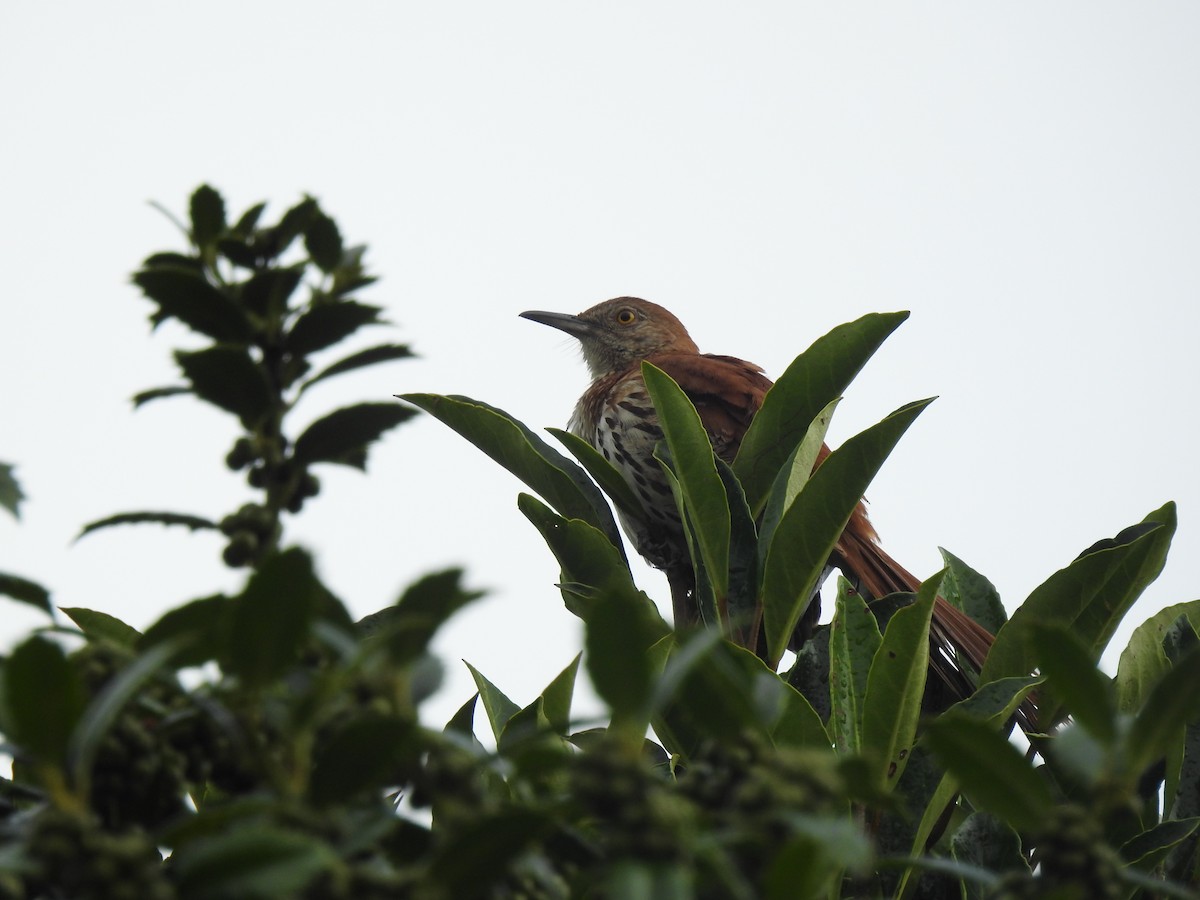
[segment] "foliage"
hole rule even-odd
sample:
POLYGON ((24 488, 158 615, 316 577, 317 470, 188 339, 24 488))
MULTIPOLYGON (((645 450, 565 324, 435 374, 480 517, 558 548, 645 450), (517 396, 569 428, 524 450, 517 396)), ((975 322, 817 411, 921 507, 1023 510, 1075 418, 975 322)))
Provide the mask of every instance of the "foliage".
MULTIPOLYGON (((836 451, 811 479, 811 461, 838 396, 902 316, 868 316, 822 337, 781 379, 732 468, 697 450, 692 411, 664 378, 648 373, 668 434, 660 455, 674 477, 706 589, 711 627, 676 633, 635 584, 605 494, 627 515, 637 503, 600 456, 559 431, 570 458, 502 411, 467 398, 417 394, 407 398, 465 435, 530 486, 518 505, 556 557, 564 605, 584 621, 584 654, 564 652, 562 672, 524 706, 472 667, 477 690, 444 728, 430 728, 418 715, 441 675, 428 645, 447 619, 478 596, 455 570, 426 575, 390 606, 356 623, 316 575, 310 554, 281 540, 282 513, 299 511, 312 464, 364 462, 368 444, 407 415, 335 411, 290 438, 284 424, 299 393, 326 376, 408 354, 399 344, 374 346, 308 375, 311 357, 377 317, 346 294, 364 285, 360 251, 344 252, 336 225, 309 199, 262 229, 257 206, 230 227, 219 194, 203 186, 191 199, 191 254, 155 254, 134 277, 163 317, 176 317, 214 341, 207 349, 177 356, 186 383, 140 394, 141 401, 186 392, 237 417, 243 429, 228 463, 249 472, 263 501, 228 518, 226 560, 251 570, 239 593, 204 596, 167 613, 141 633, 108 613, 74 607, 12 648, 0 669, 0 730, 14 759, 12 778, 0 781, 0 898, 544 898, 1195 897, 1200 819, 1200 600, 1165 609, 1135 631, 1113 679, 1095 665, 1121 616, 1162 567, 1176 521, 1170 504, 1083 554, 1041 585, 1008 623, 989 582, 952 554, 918 594, 866 602, 840 584, 833 616, 782 671, 784 632, 800 615, 848 510, 922 404, 907 406, 836 451), (931 607, 937 594, 1000 631, 974 695, 945 711, 924 705, 931 607), (603 727, 581 727, 571 713, 581 663, 611 714, 603 727), (1026 754, 1007 738, 1016 710, 1036 692, 1045 730, 1029 734, 1026 754), (303 304, 290 299, 313 266, 322 273, 303 304), (284 265, 283 253, 303 235, 306 259, 284 265)), ((55 614, 44 588, 4 575, 0 591, 55 614)), ((131 512, 97 524, 148 521, 212 528, 202 516, 131 512)))

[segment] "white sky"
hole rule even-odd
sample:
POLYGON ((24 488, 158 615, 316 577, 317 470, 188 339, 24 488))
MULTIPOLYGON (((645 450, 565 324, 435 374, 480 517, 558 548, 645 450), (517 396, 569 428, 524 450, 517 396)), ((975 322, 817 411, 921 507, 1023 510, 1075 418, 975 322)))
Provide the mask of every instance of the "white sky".
MULTIPOLYGON (((993 579, 1010 609, 1081 550, 1174 498, 1182 521, 1166 571, 1128 618, 1131 626, 1166 604, 1197 598, 1200 486, 1196 468, 1200 254, 1200 6, 1193 3, 881 4, 256 2, 4 4, 0 11, 0 227, 0 460, 14 462, 29 497, 20 524, 0 514, 0 568, 45 582, 59 605, 100 608, 143 628, 169 607, 242 582, 219 562, 220 539, 153 527, 109 531, 70 545, 84 521, 143 507, 221 516, 251 495, 220 463, 236 432, 233 421, 183 397, 131 412, 132 393, 176 380, 169 350, 196 340, 173 327, 148 335, 149 309, 127 278, 149 252, 182 246, 175 230, 145 203, 152 198, 182 213, 190 190, 205 180, 222 190, 234 214, 265 198, 276 215, 307 191, 316 194, 384 280, 367 292, 400 328, 368 340, 408 339, 423 358, 350 376, 311 393, 299 421, 343 403, 415 390, 474 395, 538 426, 564 424, 586 374, 568 338, 516 317, 525 308, 577 311, 616 294, 642 295, 676 311, 704 350, 745 356, 776 375, 820 333, 870 310, 914 311, 851 389, 831 432, 835 444, 909 400, 938 394, 871 487, 872 515, 888 549, 920 575, 937 570, 941 544, 993 579)), ((463 656, 524 705, 578 651, 581 632, 553 589, 558 567, 516 508, 517 481, 431 418, 400 428, 373 451, 369 476, 325 466, 323 492, 289 532, 316 552, 323 577, 358 615, 385 606, 419 573, 461 562, 471 584, 492 590, 437 642, 449 679, 429 710, 436 724, 471 694, 463 656)), ((4 602, 0 638, 9 643, 40 617, 4 602)), ((665 600, 665 581, 639 568, 639 583, 665 600)))

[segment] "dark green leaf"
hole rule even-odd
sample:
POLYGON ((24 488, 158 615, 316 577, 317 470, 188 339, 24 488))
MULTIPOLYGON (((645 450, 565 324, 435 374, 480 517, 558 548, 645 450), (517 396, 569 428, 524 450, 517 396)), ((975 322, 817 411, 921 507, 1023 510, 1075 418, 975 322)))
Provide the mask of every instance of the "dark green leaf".
POLYGON ((227 260, 234 265, 247 269, 255 269, 261 263, 261 257, 257 249, 244 238, 236 237, 224 237, 217 240, 216 245, 217 251, 227 260))
POLYGON ((134 648, 141 637, 141 633, 121 620, 107 613, 90 609, 65 607, 61 609, 84 633, 90 640, 106 640, 123 647, 134 648))
POLYGON ((343 373, 379 363, 410 358, 414 355, 407 345, 383 344, 360 351, 332 364, 305 382, 301 387, 302 392, 318 382, 343 373))
POLYGON ((70 663, 59 645, 40 636, 35 636, 18 645, 4 663, 3 698, 5 711, 4 720, 12 741, 41 762, 60 766, 65 763, 68 744, 71 734, 84 710, 86 699, 82 682, 74 666, 70 663))
POLYGON ((200 186, 192 195, 190 201, 191 234, 193 242, 198 246, 204 247, 210 244, 225 230, 226 222, 225 206, 222 196, 214 189, 206 184, 200 186))
POLYGON ((851 754, 860 752, 865 698, 867 694, 868 676, 877 651, 883 639, 877 621, 860 595, 849 590, 849 582, 839 577, 835 612, 830 627, 830 653, 829 686, 831 711, 829 723, 835 744, 842 754, 851 754))
POLYGON ((989 580, 944 548, 939 548, 946 567, 946 576, 943 580, 942 589, 943 598, 960 609, 994 635, 1007 622, 1007 613, 995 588, 989 580))
POLYGON ((185 386, 165 386, 140 392, 132 398, 133 404, 135 409, 153 400, 179 395, 192 393, 191 389, 185 386))
POLYGON ((380 323, 379 307, 353 301, 322 302, 312 306, 299 316, 285 337, 285 350, 293 354, 303 356, 333 345, 365 326, 380 323))
POLYGON ((319 462, 335 463, 364 469, 366 448, 385 432, 416 415, 411 409, 394 403, 363 403, 336 410, 309 425, 296 441, 294 455, 297 462, 303 465, 319 462))
POLYGON ((241 596, 232 599, 230 641, 230 671, 250 687, 259 687, 278 677, 296 661, 310 634, 310 627, 320 586, 307 553, 297 548, 292 548, 267 558, 251 576, 241 596))
POLYGON ((580 467, 557 451, 509 414, 469 398, 428 394, 404 394, 400 398, 421 408, 449 426, 507 469, 543 498, 561 515, 569 519, 580 519, 598 528, 623 556, 623 543, 610 509, 601 492, 580 467))
POLYGON ((261 202, 252 206, 243 213, 231 230, 235 234, 242 237, 250 235, 254 230, 262 213, 266 206, 266 202, 261 202))
POLYGON ((1167 753, 1173 744, 1183 739, 1185 725, 1200 722, 1200 691, 1196 690, 1200 682, 1200 645, 1175 663, 1149 694, 1142 709, 1136 715, 1126 747, 1126 758, 1130 773, 1139 773, 1157 759, 1167 753))
POLYGON ((264 269, 256 273, 240 286, 240 298, 243 305, 257 316, 270 319, 281 316, 288 305, 288 301, 302 281, 305 271, 305 265, 300 264, 292 266, 264 269))
POLYGON ((1010 718, 1025 699, 1044 680, 1039 676, 1025 676, 1000 679, 982 686, 971 696, 955 704, 951 708, 961 713, 999 726, 1010 718))
POLYGON ((1135 629, 1126 648, 1121 654, 1116 682, 1119 708, 1122 713, 1133 713, 1140 709, 1152 689, 1171 667, 1162 643, 1168 631, 1180 616, 1185 616, 1191 621, 1193 628, 1200 630, 1200 600, 1172 605, 1159 611, 1135 629))
POLYGON ((827 430, 839 398, 826 406, 813 421, 805 435, 778 473, 766 499, 761 519, 759 544, 760 562, 764 558, 779 521, 812 475, 820 450, 824 443, 827 430))
MULTIPOLYGON (((956 860, 996 873, 1019 872, 1028 874, 1030 870, 1023 854, 1020 838, 1015 831, 1004 822, 987 813, 978 812, 969 816, 954 833, 951 842, 951 853, 956 860)), ((970 900, 983 900, 988 895, 977 883, 967 882, 967 895, 970 900)))
POLYGON ((295 239, 303 233, 319 211, 317 202, 311 196, 306 198, 285 212, 277 225, 261 230, 259 243, 265 256, 273 259, 284 253, 295 239))
POLYGON ((277 402, 275 394, 261 366, 254 362, 245 348, 219 345, 195 352, 175 351, 176 359, 195 392, 201 399, 237 416, 248 430, 255 428, 277 402))
POLYGON ((1121 846, 1120 851, 1121 856, 1128 864, 1144 871, 1152 871, 1168 854, 1170 850, 1195 833, 1200 826, 1200 818, 1180 819, 1165 821, 1134 837, 1121 846))
POLYGON ((35 607, 53 617, 54 609, 50 599, 50 594, 48 590, 35 582, 7 573, 0 572, 0 594, 35 607))
POLYGON ((990 725, 960 714, 947 713, 927 725, 925 739, 945 766, 959 781, 965 793, 976 807, 992 813, 1021 831, 1036 831, 1043 827, 1054 803, 1048 787, 1017 748, 990 725))
POLYGON ((1129 541, 1083 555, 1036 588, 997 635, 980 677, 982 683, 1006 676, 1030 674, 1037 663, 1032 638, 1033 627, 1040 623, 1059 623, 1070 629, 1086 645, 1093 659, 1098 659, 1120 620, 1145 588, 1161 571, 1176 524, 1175 505, 1170 503, 1146 516, 1144 523, 1158 523, 1129 541))
POLYGON ((342 237, 334 220, 324 213, 318 212, 312 219, 304 232, 306 249, 313 261, 322 271, 331 272, 338 267, 342 259, 343 251, 342 237))
POLYGON ((416 728, 412 722, 395 716, 366 712, 354 718, 336 730, 315 752, 310 787, 310 796, 315 805, 322 807, 345 802, 363 792, 379 792, 402 781, 405 763, 417 754, 412 738, 416 728))
POLYGON ((874 426, 855 436, 829 455, 804 486, 776 528, 764 563, 762 587, 765 626, 770 664, 777 666, 796 626, 805 611, 832 551, 855 507, 861 499, 871 480, 902 435, 931 400, 924 400, 904 406, 874 426))
POLYGON ((140 511, 114 515, 101 520, 97 520, 85 525, 76 539, 77 540, 90 533, 101 529, 118 525, 133 524, 158 524, 168 526, 183 526, 192 531, 218 529, 218 524, 206 518, 192 515, 166 512, 140 511))
POLYGON ((846 387, 879 346, 908 316, 907 311, 887 314, 869 314, 854 322, 839 326, 818 340, 791 364, 768 393, 745 436, 733 467, 743 485, 751 509, 756 514, 762 509, 777 474, 806 434, 811 423, 828 404, 844 393, 846 387))
MULTIPOLYGON (((926 852, 935 829, 944 827, 946 811, 956 802, 958 795, 958 781, 951 773, 945 773, 928 798, 920 819, 913 833, 910 853, 912 857, 919 857, 926 852)), ((906 889, 909 881, 916 874, 914 868, 908 867, 902 875, 894 896, 901 897, 908 896, 906 889)))
POLYGON ((179 667, 198 666, 210 660, 227 658, 228 652, 229 615, 231 601, 228 597, 217 595, 192 601, 165 614, 145 632, 138 644, 138 650, 143 651, 168 641, 181 648, 173 663, 179 667))
POLYGON ((1061 625, 1037 623, 1032 627, 1031 634, 1037 664, 1053 693, 1053 698, 1044 694, 1039 699, 1039 721, 1043 727, 1049 727, 1058 717, 1054 711, 1064 702, 1068 713, 1095 738, 1105 744, 1111 744, 1116 738, 1116 712, 1111 679, 1099 671, 1086 646, 1068 629, 1061 625))
POLYGON ((830 749, 831 739, 818 713, 803 694, 785 682, 781 682, 785 689, 780 692, 782 700, 780 716, 771 730, 772 742, 778 747, 830 749))
POLYGON ((460 707, 444 727, 444 732, 456 734, 467 737, 474 738, 474 730, 473 726, 475 709, 480 695, 477 691, 469 700, 460 707))
POLYGON ((437 895, 460 900, 472 900, 490 895, 489 886, 500 883, 513 861, 528 847, 552 829, 554 823, 543 812, 515 809, 480 817, 470 824, 456 831, 440 849, 432 861, 431 876, 443 890, 437 895))
POLYGON ((847 870, 857 873, 868 872, 873 855, 871 843, 852 819, 827 816, 797 815, 790 822, 794 835, 774 859, 767 875, 767 900, 793 900, 797 898, 814 898, 826 896, 830 885, 847 870))
POLYGON ((19 518, 19 505, 24 496, 14 475, 14 467, 9 464, 0 463, 0 506, 9 510, 14 516, 19 518))
POLYGON ((153 254, 145 259, 142 264, 142 268, 146 269, 157 268, 182 269, 202 276, 205 270, 204 261, 199 256, 182 254, 173 252, 162 252, 153 254))
POLYGON ((613 711, 613 728, 626 730, 628 736, 641 740, 648 724, 650 709, 650 689, 654 674, 649 650, 666 632, 665 624, 647 598, 631 588, 607 591, 594 604, 586 620, 587 667, 596 690, 613 711))
POLYGON ((464 662, 470 671, 478 689, 479 696, 483 700, 486 713, 495 738, 499 740, 508 721, 520 711, 520 707, 510 699, 481 673, 470 664, 464 662))
POLYGON ((634 492, 617 469, 598 451, 586 441, 574 434, 558 428, 545 429, 562 443, 615 504, 618 509, 637 520, 644 520, 646 515, 641 503, 634 492))
POLYGON ((462 570, 455 568, 423 576, 407 588, 394 606, 366 617, 357 624, 361 633, 386 645, 393 660, 400 663, 409 663, 425 652, 436 631, 459 609, 482 596, 484 592, 465 589, 461 584, 462 570))
POLYGON ((730 513, 725 490, 716 468, 714 453, 703 424, 691 401, 670 376, 648 362, 642 361, 642 374, 657 413, 690 524, 697 542, 701 560, 719 602, 723 605, 729 588, 730 513))
POLYGON ((241 344, 247 342, 252 335, 252 327, 245 314, 235 301, 205 279, 202 274, 190 270, 157 267, 136 272, 132 279, 148 298, 158 305, 161 317, 174 317, 193 330, 219 341, 241 344))
POLYGON ((864 752, 873 756, 880 785, 891 790, 903 772, 915 738, 929 663, 929 630, 935 601, 943 574, 939 573, 923 582, 915 603, 895 612, 890 619, 870 668, 863 708, 862 745, 864 752))
POLYGON ((741 487, 729 465, 717 457, 715 461, 726 496, 726 501, 730 516, 729 571, 728 591, 726 599, 726 614, 731 640, 751 650, 757 650, 761 625, 758 597, 758 534, 741 487))
POLYGON ((542 693, 543 711, 549 724, 557 734, 566 736, 570 728, 570 715, 577 672, 582 654, 578 654, 573 660, 546 688, 542 693))
POLYGON ((182 900, 228 900, 235 897, 256 900, 296 896, 317 875, 338 863, 336 855, 325 843, 314 838, 260 822, 256 822, 187 844, 172 855, 172 864, 182 900))

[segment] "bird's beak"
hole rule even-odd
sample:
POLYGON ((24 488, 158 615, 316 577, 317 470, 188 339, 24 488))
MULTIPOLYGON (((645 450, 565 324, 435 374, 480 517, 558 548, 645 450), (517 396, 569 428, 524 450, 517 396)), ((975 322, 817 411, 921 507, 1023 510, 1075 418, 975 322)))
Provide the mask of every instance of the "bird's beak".
POLYGON ((595 326, 592 322, 575 315, 542 311, 526 311, 519 314, 522 317, 558 329, 581 340, 585 337, 592 335, 595 330, 595 326))

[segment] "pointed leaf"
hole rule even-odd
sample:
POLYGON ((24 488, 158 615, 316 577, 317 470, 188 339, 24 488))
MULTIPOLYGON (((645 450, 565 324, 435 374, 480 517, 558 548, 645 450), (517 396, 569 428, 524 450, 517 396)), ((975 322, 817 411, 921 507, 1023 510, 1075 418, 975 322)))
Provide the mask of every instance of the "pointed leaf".
POLYGON ((653 670, 649 650, 668 630, 649 600, 631 588, 607 592, 594 603, 586 621, 587 668, 597 692, 613 711, 613 729, 624 729, 627 736, 639 741, 643 738, 649 721, 653 670))
POLYGON ((473 725, 475 708, 480 695, 477 691, 468 701, 461 706, 443 728, 444 733, 451 733, 474 738, 474 730, 473 725))
POLYGON ((393 661, 403 664, 409 663, 428 650, 429 645, 438 629, 459 609, 482 596, 484 592, 465 589, 461 583, 463 573, 461 569, 453 568, 423 576, 407 588, 394 606, 365 617, 357 625, 359 632, 370 639, 384 642, 393 661))
POLYGON ((723 604, 729 588, 730 512, 725 490, 718 472, 712 447, 699 415, 691 401, 670 376, 648 362, 642 361, 642 373, 656 411, 670 455, 673 470, 681 491, 688 519, 694 531, 704 568, 719 602, 723 604))
POLYGON ((877 651, 883 640, 877 621, 860 595, 849 590, 849 582, 839 577, 835 612, 830 627, 830 652, 829 685, 831 708, 829 725, 837 749, 844 754, 860 753, 865 699, 867 694, 868 676, 877 651))
POLYGON ((598 528, 623 556, 623 543, 609 507, 600 491, 579 466, 560 453, 509 414, 469 398, 428 394, 403 394, 400 398, 421 408, 453 429, 507 469, 543 498, 561 515, 569 519, 579 519, 598 528))
POLYGON ((814 419, 832 401, 841 396, 854 377, 879 346, 909 316, 906 312, 867 315, 851 323, 839 326, 818 340, 792 363, 769 391, 744 438, 733 467, 743 485, 751 509, 756 515, 762 508, 777 474, 805 435, 814 419))
POLYGON ((1039 722, 1047 728, 1060 717, 1053 712, 1064 702, 1069 714, 1095 738, 1108 746, 1116 739, 1116 712, 1111 679, 1098 670, 1089 653, 1089 649, 1068 629, 1060 625, 1038 623, 1032 627, 1031 636, 1038 666, 1053 692, 1053 699, 1043 694, 1039 699, 1039 722))
POLYGON ((235 301, 209 282, 201 273, 189 269, 157 267, 136 272, 132 279, 147 297, 158 305, 160 317, 174 317, 193 330, 219 341, 240 344, 249 341, 253 332, 249 319, 235 301))
POLYGON ((9 738, 17 745, 43 762, 58 765, 65 764, 68 743, 71 734, 84 710, 86 699, 83 684, 78 673, 58 644, 37 635, 18 645, 3 664, 3 688, 4 722, 9 738))
POLYGON ((1174 503, 1170 503, 1146 517, 1143 523, 1157 523, 1158 527, 1140 531, 1128 541, 1088 553, 1053 575, 1033 592, 996 636, 980 677, 982 683, 1006 676, 1030 674, 1037 663, 1032 638, 1034 626, 1039 623, 1060 623, 1070 629, 1088 648, 1093 659, 1098 659, 1121 618, 1146 587, 1161 572, 1176 523, 1174 503))
POLYGON ((195 244, 202 247, 211 244, 226 228, 226 217, 224 201, 220 193, 205 183, 193 193, 190 199, 191 237, 195 244))
POLYGON ((817 415, 802 439, 777 475, 765 502, 760 529, 760 556, 764 558, 779 521, 812 475, 834 411, 841 398, 833 400, 817 415))
POLYGON ((364 326, 380 323, 380 307, 351 301, 322 302, 312 306, 299 317, 285 337, 284 344, 286 351, 295 355, 303 356, 336 344, 364 326))
POLYGON ((944 548, 939 548, 947 570, 942 587, 943 598, 964 612, 994 635, 1007 622, 1007 613, 996 589, 989 580, 944 548))
POLYGON ((577 672, 583 654, 577 654, 573 660, 546 688, 542 693, 543 711, 550 725, 558 735, 566 736, 570 731, 570 714, 577 672))
POLYGON ((8 510, 15 517, 19 518, 19 505, 24 496, 13 473, 14 467, 9 464, 0 463, 0 506, 8 510))
POLYGON ((49 592, 46 588, 34 582, 12 574, 0 572, 0 594, 35 607, 53 617, 54 611, 49 592))
POLYGON ((830 454, 805 485, 778 525, 765 559, 762 584, 764 615, 770 663, 777 665, 825 569, 826 563, 850 516, 878 469, 915 418, 933 400, 924 400, 904 406, 877 424, 846 441, 844 445, 830 454))
POLYGON ((335 221, 326 214, 318 212, 313 218, 305 231, 305 242, 306 248, 314 263, 324 272, 332 272, 341 262, 343 249, 342 238, 335 221))
POLYGON ((132 401, 135 409, 139 408, 143 405, 154 400, 180 395, 193 393, 190 387, 184 386, 166 386, 140 392, 132 397, 132 401))
POLYGON ((218 524, 204 517, 168 512, 140 511, 114 515, 101 520, 97 520, 85 525, 76 539, 77 540, 92 532, 117 525, 134 524, 158 524, 166 526, 183 526, 192 531, 205 530, 215 530, 219 528, 218 524))
POLYGON ((227 656, 229 610, 231 601, 221 594, 192 601, 165 614, 144 633, 138 643, 138 650, 143 651, 169 640, 180 648, 173 662, 179 667, 198 666, 215 659, 223 659, 227 656))
POLYGON ((880 785, 889 790, 895 786, 904 769, 915 738, 929 663, 929 631, 934 604, 943 574, 937 573, 922 584, 915 603, 893 613, 871 665, 863 707, 862 746, 865 753, 874 755, 880 785))
POLYGON ((1200 818, 1190 818, 1165 821, 1132 838, 1120 847, 1120 855, 1129 865, 1144 871, 1152 871, 1159 863, 1165 859, 1171 850, 1200 829, 1200 818))
POLYGON ((332 364, 304 382, 299 389, 303 392, 318 382, 357 369, 380 363, 410 358, 414 355, 407 345, 391 344, 384 344, 362 350, 332 364))
POLYGON ((83 632, 91 640, 107 640, 119 646, 133 649, 141 637, 141 633, 116 617, 100 611, 82 608, 69 608, 65 607, 61 609, 83 632))
POLYGON ((1170 749, 1171 745, 1181 740, 1187 724, 1200 722, 1200 691, 1196 690, 1200 682, 1200 646, 1196 646, 1176 662, 1150 693, 1134 721, 1126 748, 1127 764, 1130 772, 1139 773, 1170 749))
POLYGON ((301 464, 320 462, 334 463, 364 468, 367 447, 382 436, 384 432, 412 418, 416 414, 410 409, 395 403, 364 403, 336 410, 309 425, 296 441, 293 457, 301 464))
POLYGON ((194 352, 176 351, 175 357, 195 393, 202 399, 237 416, 247 429, 253 429, 267 414, 275 401, 275 395, 261 367, 253 361, 245 348, 220 345, 194 352))
POLYGON ((638 520, 644 520, 646 516, 645 510, 633 490, 613 464, 586 441, 571 432, 556 428, 546 428, 547 431, 560 441, 601 488, 618 509, 638 520))
POLYGON ((476 685, 480 697, 483 701, 485 710, 495 738, 499 740, 509 720, 520 711, 520 707, 506 696, 505 694, 469 663, 464 661, 471 673, 476 685))
POLYGON ((1054 804, 1049 788, 1017 748, 989 724, 958 714, 947 713, 928 724, 925 739, 945 766, 959 781, 972 804, 997 816, 1022 832, 1037 831, 1043 827, 1054 804))
POLYGON ((310 627, 320 585, 313 571, 311 559, 304 551, 292 548, 267 558, 253 574, 241 595, 233 599, 230 639, 230 671, 250 687, 261 687, 279 676, 296 661, 310 634, 310 627))
POLYGON ((244 237, 250 235, 254 230, 262 213, 266 206, 266 202, 260 202, 247 209, 238 220, 231 230, 235 234, 244 237))

